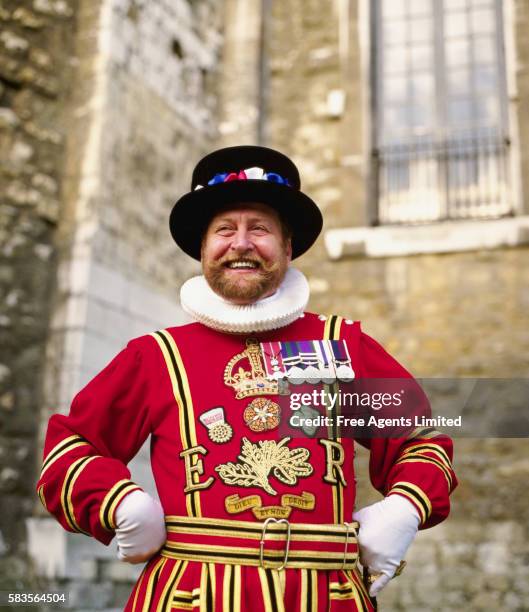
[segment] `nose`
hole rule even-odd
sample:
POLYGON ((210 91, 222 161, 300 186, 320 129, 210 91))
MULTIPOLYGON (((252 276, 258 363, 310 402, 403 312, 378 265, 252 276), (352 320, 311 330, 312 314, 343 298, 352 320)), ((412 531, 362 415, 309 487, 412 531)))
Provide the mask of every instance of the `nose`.
POLYGON ((253 250, 253 244, 250 238, 249 232, 244 228, 239 228, 233 237, 231 244, 231 249, 241 253, 253 250))

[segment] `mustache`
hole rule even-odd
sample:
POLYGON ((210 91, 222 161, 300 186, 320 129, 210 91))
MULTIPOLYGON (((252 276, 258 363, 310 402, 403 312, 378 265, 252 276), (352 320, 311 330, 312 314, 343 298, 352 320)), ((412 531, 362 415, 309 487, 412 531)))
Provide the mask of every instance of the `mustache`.
POLYGON ((259 257, 251 256, 253 257, 243 256, 229 256, 215 263, 215 267, 223 267, 231 263, 236 262, 246 262, 254 264, 261 268, 265 267, 264 264, 265 262, 259 257))

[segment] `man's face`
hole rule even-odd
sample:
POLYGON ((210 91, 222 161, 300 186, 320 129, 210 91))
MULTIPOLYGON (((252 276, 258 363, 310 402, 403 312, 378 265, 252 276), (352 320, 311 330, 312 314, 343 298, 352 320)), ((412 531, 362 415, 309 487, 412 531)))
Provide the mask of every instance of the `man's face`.
POLYGON ((235 304, 249 304, 273 294, 282 282, 291 259, 291 246, 290 239, 284 237, 278 214, 268 206, 258 203, 242 203, 226 209, 213 217, 203 237, 201 252, 201 261, 204 275, 208 283, 217 294, 235 304))

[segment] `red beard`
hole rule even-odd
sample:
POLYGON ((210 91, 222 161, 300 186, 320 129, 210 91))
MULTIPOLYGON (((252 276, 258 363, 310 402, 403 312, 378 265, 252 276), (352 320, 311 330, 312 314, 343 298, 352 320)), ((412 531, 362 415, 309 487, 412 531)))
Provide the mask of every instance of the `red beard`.
POLYGON ((228 300, 237 303, 250 303, 275 292, 283 280, 288 268, 288 260, 285 254, 274 263, 268 263, 253 254, 252 256, 227 257, 221 260, 203 264, 203 272, 206 280, 215 293, 228 300), (230 272, 226 265, 233 261, 247 261, 255 263, 257 267, 252 274, 230 277, 230 272))

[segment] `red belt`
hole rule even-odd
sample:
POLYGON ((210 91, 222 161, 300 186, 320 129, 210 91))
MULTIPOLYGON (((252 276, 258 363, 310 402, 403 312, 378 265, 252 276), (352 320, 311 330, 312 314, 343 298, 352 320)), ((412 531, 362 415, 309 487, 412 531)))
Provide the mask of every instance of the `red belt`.
POLYGON ((358 558, 357 530, 359 526, 357 522, 338 524, 320 524, 292 523, 285 519, 268 518, 262 523, 246 521, 178 516, 165 516, 168 538, 161 552, 162 556, 179 559, 226 564, 246 565, 277 569, 290 568, 319 569, 352 569, 356 566, 358 558))

